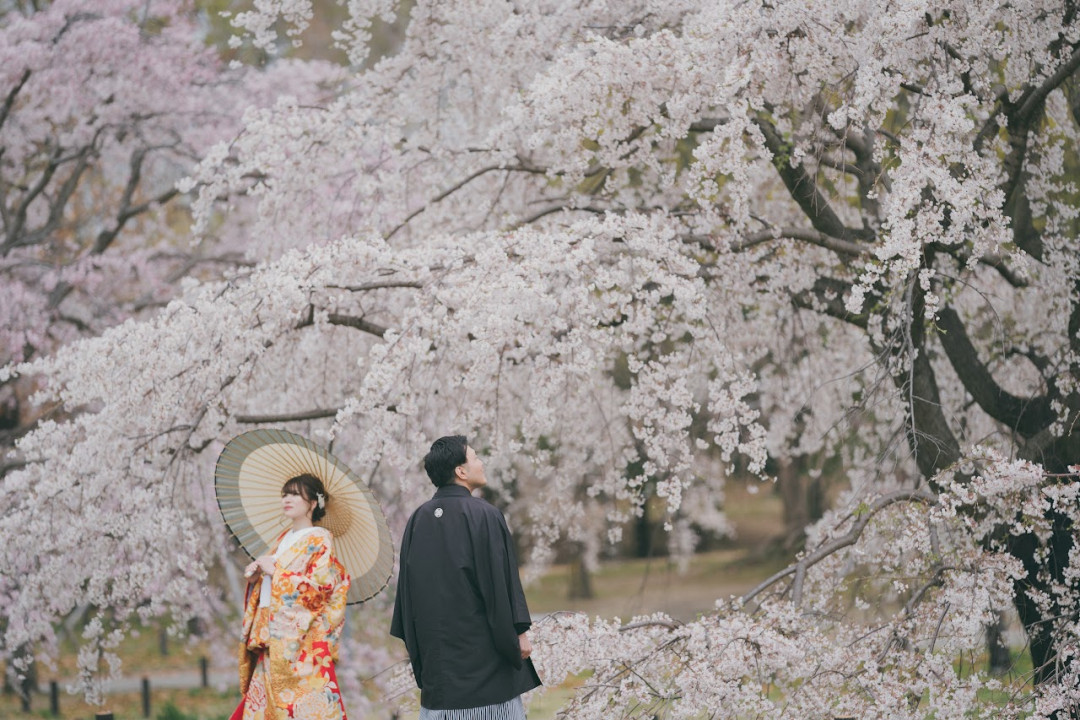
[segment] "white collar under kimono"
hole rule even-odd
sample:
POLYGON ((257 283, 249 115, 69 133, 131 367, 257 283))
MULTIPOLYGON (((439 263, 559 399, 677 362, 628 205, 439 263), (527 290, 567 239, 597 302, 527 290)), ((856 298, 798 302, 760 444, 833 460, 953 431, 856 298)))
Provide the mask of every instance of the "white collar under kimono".
MULTIPOLYGON (((276 550, 273 554, 275 560, 282 556, 295 542, 309 534, 317 528, 313 526, 298 531, 290 530, 284 535, 280 541, 276 550)), ((264 573, 260 589, 259 607, 269 607, 272 593, 272 576, 268 575, 264 573)))

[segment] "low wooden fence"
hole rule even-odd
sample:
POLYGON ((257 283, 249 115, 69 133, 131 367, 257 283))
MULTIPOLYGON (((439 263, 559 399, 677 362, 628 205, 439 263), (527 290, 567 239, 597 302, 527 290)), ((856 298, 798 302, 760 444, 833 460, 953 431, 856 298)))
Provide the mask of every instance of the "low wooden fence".
MULTIPOLYGON (((139 683, 139 691, 141 695, 142 718, 150 718, 152 711, 152 682, 150 676, 142 676, 139 683)), ((53 717, 62 718, 61 697, 58 680, 50 680, 48 686, 49 712, 53 717)), ((198 683, 186 685, 190 687, 209 688, 209 663, 207 657, 200 657, 198 661, 199 671, 198 683)), ((31 694, 26 687, 21 694, 22 712, 27 713, 32 712, 31 694)), ((93 720, 113 720, 113 712, 102 712, 95 715, 93 720)), ((170 683, 171 689, 176 687, 175 683, 170 683)))

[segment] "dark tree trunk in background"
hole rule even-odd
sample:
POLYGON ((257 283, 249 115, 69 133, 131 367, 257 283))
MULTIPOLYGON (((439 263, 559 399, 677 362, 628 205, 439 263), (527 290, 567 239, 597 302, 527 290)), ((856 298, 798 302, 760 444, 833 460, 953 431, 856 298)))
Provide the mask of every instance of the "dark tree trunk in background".
POLYGON ((653 556, 653 534, 655 529, 651 521, 648 501, 646 501, 642 508, 642 514, 636 520, 634 530, 634 556, 638 558, 648 558, 653 556))
POLYGON ((824 483, 820 475, 815 478, 808 474, 805 461, 801 458, 778 462, 776 476, 776 487, 782 501, 784 528, 781 544, 785 550, 791 551, 801 549, 805 538, 805 529, 811 523, 821 518, 825 508, 824 483))
POLYGON ((1004 636, 1005 625, 1004 616, 999 612, 996 622, 987 627, 988 672, 992 675, 1001 675, 1009 671, 1012 666, 1011 655, 1004 636))
POLYGON ((590 573, 580 555, 571 562, 569 572, 568 599, 592 599, 594 596, 594 592, 590 573))
MULTIPOLYGON (((32 695, 37 686, 38 679, 36 663, 31 663, 25 675, 21 678, 16 678, 14 668, 9 664, 4 674, 3 690, 5 694, 18 694, 22 712, 27 713, 31 712, 31 705, 32 695)), ((24 656, 29 652, 24 647, 14 653, 14 660, 24 656)))

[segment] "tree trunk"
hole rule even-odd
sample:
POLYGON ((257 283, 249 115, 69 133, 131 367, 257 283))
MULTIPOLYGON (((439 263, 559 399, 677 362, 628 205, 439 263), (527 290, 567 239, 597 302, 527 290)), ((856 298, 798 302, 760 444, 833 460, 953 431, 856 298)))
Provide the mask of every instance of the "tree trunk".
MULTIPOLYGON (((31 704, 32 694, 37 686, 37 670, 36 663, 31 662, 24 676, 17 677, 11 663, 9 663, 4 674, 4 693, 18 693, 22 712, 27 713, 31 712, 31 704)), ((29 651, 24 647, 15 651, 12 659, 18 659, 25 656, 29 651)))
POLYGON ((1073 544, 1072 533, 1074 529, 1066 518, 1056 514, 1052 517, 1053 530, 1050 540, 1049 567, 1040 559, 1041 543, 1034 535, 1028 534, 1012 538, 1009 545, 1009 553, 1022 561, 1028 575, 1014 583, 1014 598, 1019 616, 1027 634, 1034 672, 1034 683, 1039 684, 1055 681, 1061 669, 1061 662, 1053 643, 1055 631, 1069 622, 1076 622, 1080 612, 1080 607, 1051 607, 1049 612, 1039 607, 1030 596, 1030 591, 1048 594, 1053 593, 1053 585, 1063 582, 1073 544), (1050 572, 1050 579, 1038 577, 1040 570, 1050 572))
POLYGON ((992 675, 999 676, 1009 671, 1012 667, 1011 653, 1005 642, 1004 634, 1005 626, 1004 617, 1000 612, 995 622, 987 627, 988 672, 992 675))
POLYGON ((635 557, 640 558, 649 558, 653 556, 653 536, 654 528, 650 517, 648 500, 646 500, 642 507, 642 514, 636 519, 634 540, 635 544, 635 557))
POLYGON ((811 523, 821 518, 825 508, 824 491, 823 483, 820 477, 814 478, 807 472, 805 458, 779 461, 776 477, 776 486, 782 502, 784 527, 782 543, 785 550, 796 550, 801 548, 805 539, 805 529, 811 523))
MULTIPOLYGON (((1064 584, 1076 529, 1068 518, 1054 513, 1046 518, 1053 524, 1047 548, 1034 534, 1014 535, 1003 529, 1008 552, 1023 564, 1027 575, 1014 583, 1014 602, 1027 635, 1033 664, 1035 684, 1055 683, 1062 669, 1060 658, 1054 644, 1055 633, 1068 622, 1075 622, 1080 613, 1080 607, 1060 607, 1052 600, 1049 608, 1039 606, 1031 597, 1032 592, 1053 598, 1055 585, 1064 584)), ((901 389, 910 393, 911 401, 908 407, 908 441, 922 476, 929 481, 939 472, 953 466, 960 456, 959 445, 943 412, 934 371, 928 352, 922 291, 913 284, 909 324, 912 354, 910 374, 896 379, 901 389)), ((1035 443, 1021 447, 1020 457, 1041 464, 1046 473, 1069 473, 1068 467, 1080 463, 1080 443, 1070 434, 1045 447, 1035 443)), ((964 348, 953 345, 947 353, 955 371, 962 378, 985 377, 985 371, 973 349, 965 353, 957 353, 964 348)), ((979 393, 984 409, 1007 394, 995 384, 989 391, 979 393)), ((1080 302, 1069 325, 1080 330, 1080 302)))
POLYGON ((568 599, 591 599, 595 596, 591 580, 591 575, 582 557, 580 555, 570 564, 570 569, 568 595, 568 599))

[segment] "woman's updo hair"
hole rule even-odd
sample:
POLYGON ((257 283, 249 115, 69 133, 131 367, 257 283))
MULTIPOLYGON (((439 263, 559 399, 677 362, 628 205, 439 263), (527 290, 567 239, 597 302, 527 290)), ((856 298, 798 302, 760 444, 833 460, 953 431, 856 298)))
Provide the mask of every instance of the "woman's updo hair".
POLYGON ((312 521, 317 522, 325 516, 325 508, 330 498, 321 480, 310 473, 303 473, 288 480, 282 487, 282 495, 289 494, 297 494, 309 502, 316 501, 317 503, 312 512, 312 521))

